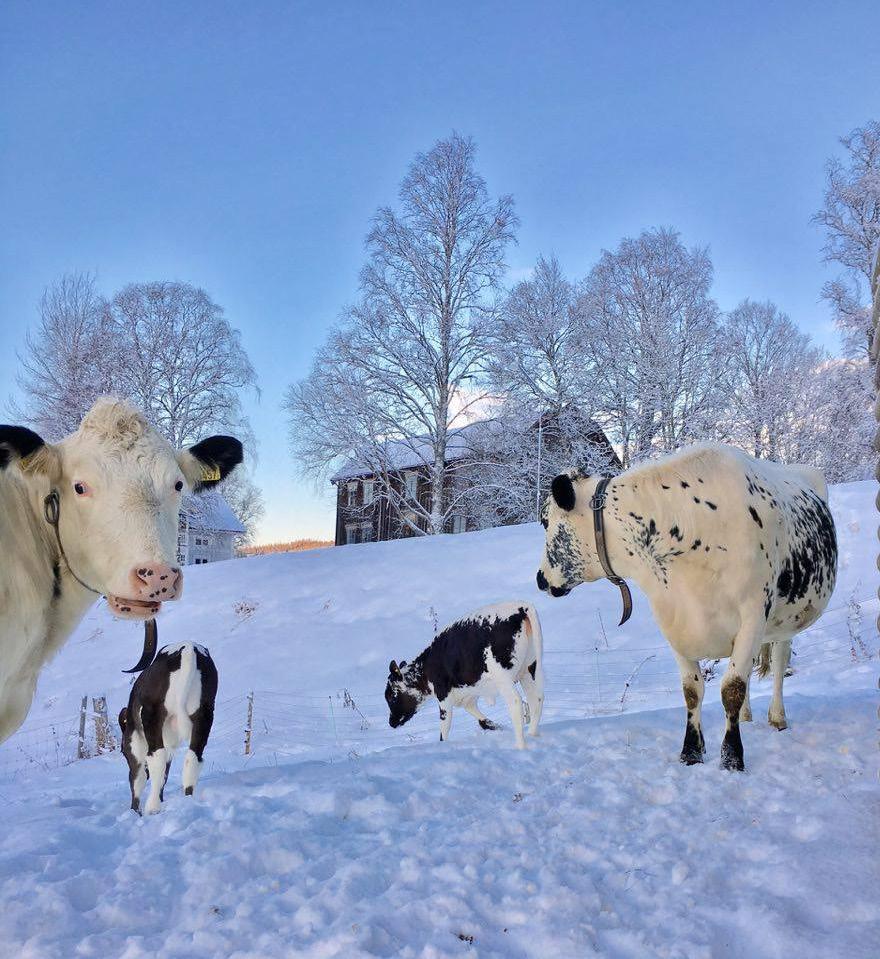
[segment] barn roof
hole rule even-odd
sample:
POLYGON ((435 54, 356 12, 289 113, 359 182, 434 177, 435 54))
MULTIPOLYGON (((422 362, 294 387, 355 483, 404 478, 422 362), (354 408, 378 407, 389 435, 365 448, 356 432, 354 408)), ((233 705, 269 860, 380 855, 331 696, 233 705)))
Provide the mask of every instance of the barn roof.
POLYGON ((199 529, 242 534, 246 532, 244 527, 222 495, 216 491, 207 491, 200 494, 194 494, 186 498, 183 505, 182 511, 188 515, 190 527, 199 529))

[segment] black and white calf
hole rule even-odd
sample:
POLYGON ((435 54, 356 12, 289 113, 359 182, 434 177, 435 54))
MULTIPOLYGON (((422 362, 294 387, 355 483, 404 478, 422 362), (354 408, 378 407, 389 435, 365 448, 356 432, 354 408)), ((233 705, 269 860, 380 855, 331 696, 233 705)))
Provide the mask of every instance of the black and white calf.
POLYGON ((427 699, 434 697, 439 701, 441 742, 449 738, 454 706, 461 706, 477 719, 482 729, 497 728, 478 708, 478 698, 484 698, 493 705, 498 694, 504 699, 509 709, 518 747, 524 749, 522 701, 515 684, 522 685, 529 707, 529 735, 537 735, 544 697, 541 626, 536 610, 528 603, 506 602, 484 607, 444 628, 429 646, 411 663, 392 661, 385 696, 390 711, 389 724, 395 728, 409 721, 427 699))
POLYGON ((151 792, 146 805, 146 813, 158 813, 164 797, 164 789, 174 752, 181 742, 189 741, 182 777, 185 795, 192 795, 199 778, 204 751, 212 725, 218 681, 217 670, 207 648, 191 643, 162 647, 153 663, 142 672, 132 687, 128 705, 119 713, 119 722, 123 735, 122 751, 128 763, 132 810, 139 812, 141 794, 147 778, 152 780, 151 792))

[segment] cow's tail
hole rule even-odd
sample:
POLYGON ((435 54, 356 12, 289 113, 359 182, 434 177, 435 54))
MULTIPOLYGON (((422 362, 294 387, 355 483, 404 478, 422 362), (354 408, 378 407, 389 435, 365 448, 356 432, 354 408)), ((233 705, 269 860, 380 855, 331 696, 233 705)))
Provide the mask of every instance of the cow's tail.
POLYGON ((771 670, 771 643, 763 643, 755 660, 755 670, 758 677, 763 679, 768 676, 771 670))
POLYGON ((529 662, 528 666, 534 677, 537 670, 543 671, 543 635, 540 621, 537 610, 529 603, 522 608, 525 613, 524 627, 531 640, 533 656, 529 662))

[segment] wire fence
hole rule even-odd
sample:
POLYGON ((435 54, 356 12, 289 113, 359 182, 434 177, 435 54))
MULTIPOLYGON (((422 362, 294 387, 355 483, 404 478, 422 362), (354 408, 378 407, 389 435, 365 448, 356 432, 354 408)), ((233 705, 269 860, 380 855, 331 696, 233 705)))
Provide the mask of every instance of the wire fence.
MULTIPOLYGON (((270 765, 300 759, 336 760, 392 747, 437 740, 439 733, 437 709, 425 707, 404 728, 390 729, 383 687, 366 690, 339 689, 322 695, 310 690, 257 689, 218 701, 207 753, 209 775, 248 765, 270 765)), ((636 648, 610 648, 602 631, 595 642, 544 650, 546 684, 543 722, 579 719, 681 704, 680 672, 666 643, 636 648)), ((25 726, 0 747, 0 781, 14 780, 119 748, 108 722, 104 699, 83 697, 81 712, 25 726)), ((874 598, 850 602, 826 611, 821 621, 795 639, 792 668, 797 675, 844 671, 878 659, 877 638, 871 629, 868 643, 861 637, 861 617, 864 612, 876 616, 878 603, 874 598), (849 632, 849 643, 840 641, 843 622, 849 632)), ((492 705, 481 699, 481 710, 500 725, 509 725, 506 708, 501 700, 492 705)), ((708 683, 718 682, 723 671, 708 661, 702 664, 708 683)), ((455 722, 468 729, 474 723, 464 711, 455 711, 455 722)), ((762 689, 753 684, 753 695, 762 689)))

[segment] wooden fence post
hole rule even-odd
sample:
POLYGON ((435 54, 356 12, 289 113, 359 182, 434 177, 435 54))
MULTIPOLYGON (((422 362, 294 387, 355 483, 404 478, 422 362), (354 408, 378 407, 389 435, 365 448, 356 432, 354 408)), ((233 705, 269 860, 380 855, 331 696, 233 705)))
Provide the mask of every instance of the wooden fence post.
POLYGON ((88 701, 88 697, 83 695, 81 704, 77 752, 77 759, 82 759, 86 757, 85 737, 86 717, 88 701))
POLYGON ((107 715, 107 706, 106 697, 92 698, 93 705, 97 751, 99 755, 115 750, 116 744, 107 715))
POLYGON ((247 717, 245 731, 244 754, 248 756, 251 752, 253 721, 253 710, 254 694, 252 690, 247 697, 248 702, 247 717))

